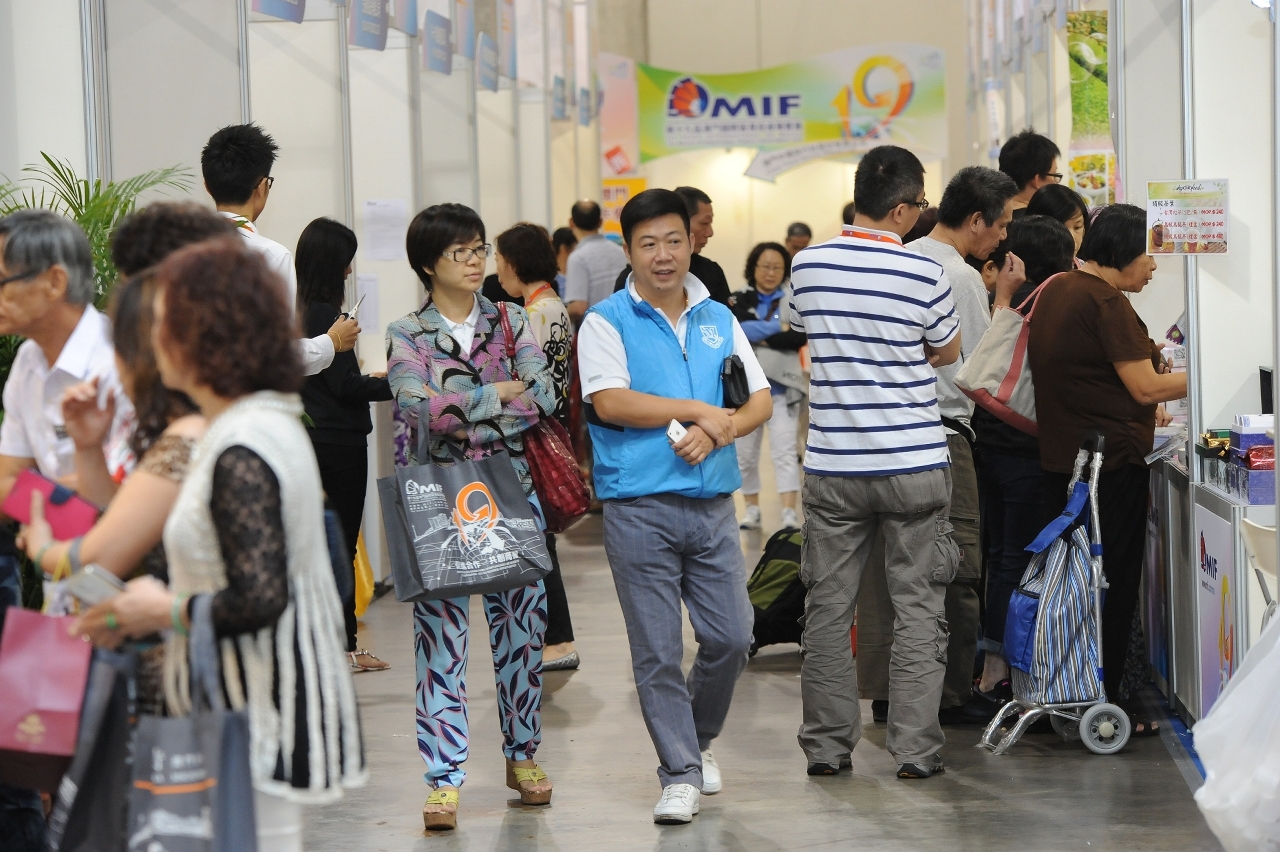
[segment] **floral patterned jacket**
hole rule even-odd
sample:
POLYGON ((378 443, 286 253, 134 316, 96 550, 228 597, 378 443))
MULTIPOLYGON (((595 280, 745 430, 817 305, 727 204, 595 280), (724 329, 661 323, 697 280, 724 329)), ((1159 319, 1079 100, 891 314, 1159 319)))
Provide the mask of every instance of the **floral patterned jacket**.
POLYGON ((534 492, 524 455, 522 433, 555 409, 553 379, 541 347, 533 335, 526 312, 518 306, 507 304, 508 318, 516 339, 515 371, 526 386, 525 392, 503 406, 493 384, 514 379, 497 307, 477 293, 480 310, 475 329, 478 340, 469 358, 463 354, 431 299, 422 308, 387 327, 388 377, 398 410, 411 427, 404 460, 408 465, 425 462, 417 458, 418 430, 428 416, 430 462, 447 465, 453 461, 445 446, 445 437, 462 429, 468 435, 463 454, 469 459, 482 459, 502 450, 509 453, 527 496, 534 492))

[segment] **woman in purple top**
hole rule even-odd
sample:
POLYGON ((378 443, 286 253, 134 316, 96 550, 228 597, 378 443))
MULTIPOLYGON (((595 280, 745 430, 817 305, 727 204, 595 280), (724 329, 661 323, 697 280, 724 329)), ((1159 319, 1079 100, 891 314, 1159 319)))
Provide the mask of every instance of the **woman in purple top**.
MULTIPOLYGON (((513 365, 504 352, 506 345, 497 308, 480 294, 488 252, 483 222, 473 210, 460 204, 441 204, 420 212, 408 227, 407 258, 428 292, 425 306, 388 327, 388 378, 399 410, 411 426, 407 463, 451 464, 446 439, 461 443, 466 458, 480 459, 505 450, 538 517, 542 514, 523 454, 522 433, 555 409, 552 375, 522 307, 506 306, 517 349, 513 365), (416 459, 417 429, 428 428, 430 459, 416 459)), ((459 789, 466 775, 461 766, 469 754, 465 678, 468 644, 468 597, 414 603, 415 642, 417 657, 417 732, 419 751, 427 767, 425 778, 432 791, 422 812, 427 830, 455 828, 459 789)), ((483 596, 496 672, 497 694, 507 767, 507 783, 526 804, 547 804, 551 799, 552 784, 533 759, 540 741, 541 670, 546 618, 545 590, 541 580, 528 586, 483 596)))

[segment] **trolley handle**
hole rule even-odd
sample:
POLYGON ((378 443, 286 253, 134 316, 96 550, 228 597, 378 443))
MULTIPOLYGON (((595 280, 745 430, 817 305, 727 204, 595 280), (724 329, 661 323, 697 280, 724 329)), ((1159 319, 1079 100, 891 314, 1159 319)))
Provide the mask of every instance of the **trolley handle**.
POLYGON ((1103 454, 1105 450, 1105 437, 1100 431, 1091 431, 1086 434, 1081 448, 1092 454, 1103 454))

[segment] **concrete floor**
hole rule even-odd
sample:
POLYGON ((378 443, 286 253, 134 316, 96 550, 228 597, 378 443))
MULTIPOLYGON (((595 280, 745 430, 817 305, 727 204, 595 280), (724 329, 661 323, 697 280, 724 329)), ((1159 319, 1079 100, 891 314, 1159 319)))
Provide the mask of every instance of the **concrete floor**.
MULTIPOLYGON (((811 780, 795 738, 800 714, 798 647, 766 647, 750 664, 739 682, 725 731, 714 747, 725 780, 723 793, 702 799, 702 812, 689 826, 657 827, 650 816, 659 792, 654 754, 636 700, 624 627, 602 546, 600 516, 590 516, 561 538, 559 547, 582 665, 577 672, 547 674, 543 707, 543 743, 537 758, 556 784, 554 805, 541 809, 525 808, 505 785, 488 642, 473 642, 469 686, 472 744, 456 833, 423 836, 420 812, 427 793, 414 735, 414 663, 410 607, 387 596, 373 604, 364 619, 360 641, 392 664, 390 671, 356 675, 371 781, 332 806, 307 812, 306 848, 312 852, 364 850, 610 850, 960 850, 1218 850, 1191 797, 1185 755, 1170 736, 1133 741, 1120 756, 1100 757, 1050 735, 1027 735, 1009 756, 993 758, 976 748, 978 728, 947 728, 946 774, 926 781, 900 782, 884 746, 885 726, 868 724, 855 754, 852 774, 811 780)), ((763 535, 743 535, 749 564, 755 564, 763 535)), ((766 534, 778 525, 777 498, 764 503, 766 534)), ((686 628, 686 667, 695 653, 691 631, 686 628)), ((472 624, 483 623, 477 599, 473 599, 472 624)))

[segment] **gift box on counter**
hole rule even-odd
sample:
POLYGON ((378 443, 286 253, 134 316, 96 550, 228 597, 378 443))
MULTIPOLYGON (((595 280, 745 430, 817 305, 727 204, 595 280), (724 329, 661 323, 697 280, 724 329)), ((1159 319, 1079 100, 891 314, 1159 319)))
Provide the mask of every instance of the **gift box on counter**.
POLYGON ((1208 457, 1203 460, 1203 473, 1205 481, 1214 487, 1227 494, 1231 494, 1231 488, 1228 476, 1228 470, 1230 466, 1226 460, 1218 457, 1208 457))
POLYGON ((1239 501, 1250 505, 1273 504, 1275 500, 1275 470, 1252 470, 1236 464, 1227 464, 1228 492, 1239 501))
POLYGON ((1230 433, 1230 444, 1232 456, 1241 455, 1253 446, 1274 446, 1274 440, 1263 431, 1256 431, 1251 429, 1247 431, 1241 431, 1234 427, 1230 433))

